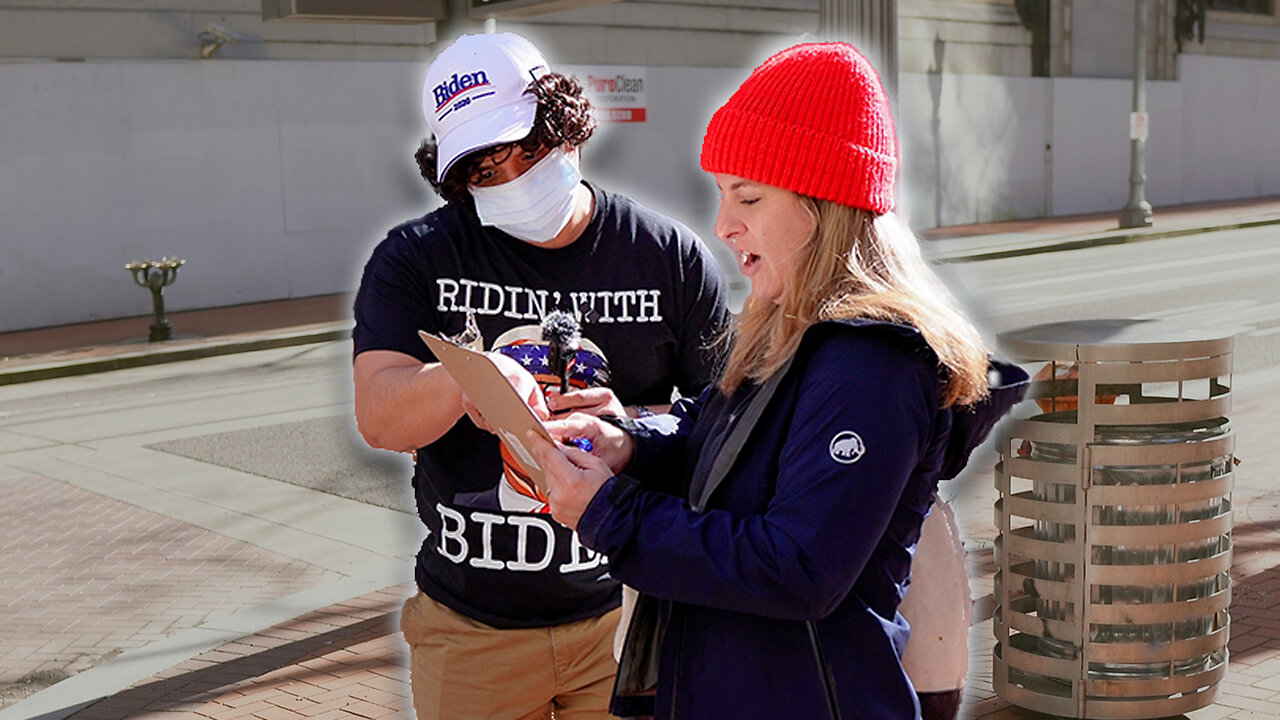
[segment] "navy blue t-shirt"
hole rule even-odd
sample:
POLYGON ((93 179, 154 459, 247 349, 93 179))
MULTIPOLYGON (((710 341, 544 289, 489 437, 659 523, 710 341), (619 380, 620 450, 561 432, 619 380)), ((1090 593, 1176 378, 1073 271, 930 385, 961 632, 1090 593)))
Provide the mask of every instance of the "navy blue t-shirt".
MULTIPOLYGON (((354 351, 392 350, 432 363, 435 359, 417 335, 418 329, 449 336, 463 333, 468 312, 476 319, 486 351, 500 345, 509 349, 538 338, 541 318, 555 309, 571 313, 580 320, 584 348, 577 357, 584 384, 607 384, 625 405, 669 403, 673 389, 694 396, 713 378, 713 363, 707 345, 727 322, 724 286, 715 261, 697 237, 685 227, 625 197, 592 187, 595 209, 589 225, 575 242, 561 249, 544 249, 480 224, 472 205, 455 203, 392 230, 367 262, 355 304, 354 351)), ((418 556, 416 578, 423 592, 458 612, 495 627, 537 627, 575 621, 607 612, 619 603, 618 583, 608 575, 608 559, 582 546, 577 537, 506 479, 498 440, 463 418, 439 440, 418 450, 414 481, 417 511, 430 532, 418 556)))

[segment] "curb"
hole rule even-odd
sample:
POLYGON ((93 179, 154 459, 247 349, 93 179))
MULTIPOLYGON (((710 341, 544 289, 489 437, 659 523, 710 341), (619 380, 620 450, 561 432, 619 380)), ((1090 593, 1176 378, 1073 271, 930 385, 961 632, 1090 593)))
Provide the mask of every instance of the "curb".
POLYGON ((55 361, 7 371, 0 370, 0 386, 65 377, 240 353, 349 339, 352 333, 348 324, 309 331, 292 332, 208 341, 200 344, 135 352, 126 352, 113 356, 61 361, 55 361))
POLYGON ((1124 244, 1199 234, 1280 224, 1280 216, 1255 219, 1210 225, 1163 229, 1122 230, 1082 237, 1065 237, 1034 244, 1029 243, 1019 247, 989 250, 976 250, 966 254, 962 251, 948 255, 937 255, 930 259, 937 264, 967 263, 1026 256, 1094 247, 1124 244))

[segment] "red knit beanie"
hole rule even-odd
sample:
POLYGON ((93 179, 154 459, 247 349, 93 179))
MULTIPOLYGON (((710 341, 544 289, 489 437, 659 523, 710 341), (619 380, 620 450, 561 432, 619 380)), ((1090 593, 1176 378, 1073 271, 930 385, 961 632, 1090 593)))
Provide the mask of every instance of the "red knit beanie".
POLYGON ((701 167, 709 173, 726 173, 822 199, 882 213, 894 208, 894 181, 899 151, 889 101, 874 68, 852 45, 836 42, 798 45, 774 55, 756 69, 710 121, 702 146, 701 167))

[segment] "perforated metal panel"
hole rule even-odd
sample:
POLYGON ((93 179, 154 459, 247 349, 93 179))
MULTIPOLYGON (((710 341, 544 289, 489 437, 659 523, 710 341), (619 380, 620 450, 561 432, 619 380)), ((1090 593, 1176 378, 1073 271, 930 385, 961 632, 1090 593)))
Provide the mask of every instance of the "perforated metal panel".
POLYGON ((1229 619, 1234 434, 1229 423, 1232 338, 1159 321, 1097 320, 1036 326, 1000 335, 999 349, 1015 360, 1044 364, 1030 390, 1039 411, 1006 423, 998 440, 995 592, 993 684, 998 695, 1015 705, 1054 715, 1082 718, 1158 718, 1187 712, 1212 703, 1226 668, 1229 619))

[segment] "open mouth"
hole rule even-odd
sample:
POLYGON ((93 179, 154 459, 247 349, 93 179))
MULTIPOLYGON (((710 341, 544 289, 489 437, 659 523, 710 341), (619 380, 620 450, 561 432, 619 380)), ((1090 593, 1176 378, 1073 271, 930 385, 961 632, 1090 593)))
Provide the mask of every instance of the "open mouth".
POLYGON ((739 260, 742 267, 746 269, 751 267, 759 260, 760 256, 744 251, 739 251, 739 260))

